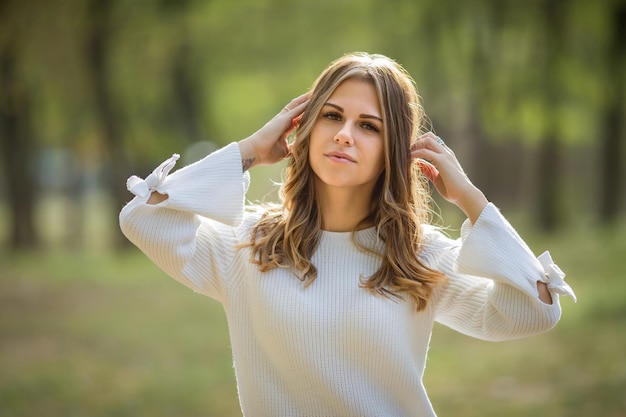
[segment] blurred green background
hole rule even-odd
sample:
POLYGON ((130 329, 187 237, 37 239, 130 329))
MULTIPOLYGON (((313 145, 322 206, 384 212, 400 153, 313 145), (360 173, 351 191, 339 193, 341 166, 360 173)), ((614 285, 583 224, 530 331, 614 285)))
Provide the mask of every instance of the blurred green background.
MULTIPOLYGON (((433 128, 455 151, 471 178, 506 214, 537 253, 549 248, 576 291, 580 302, 563 299, 564 318, 554 331, 520 341, 487 343, 460 336, 440 326, 435 328, 425 383, 440 416, 626 416, 626 169, 626 2, 622 0, 520 1, 365 0, 303 1, 266 0, 0 0, 0 416, 240 416, 224 315, 219 304, 194 294, 169 279, 121 237, 116 221, 121 206, 131 198, 124 185, 129 174, 144 176, 174 151, 182 154, 184 164, 251 133, 307 88, 330 60, 351 51, 383 53, 397 60, 414 76, 433 128)), ((254 168, 250 200, 276 198, 272 181, 280 181, 281 166, 254 168)), ((444 224, 458 229, 461 219, 459 212, 440 202, 444 224)))

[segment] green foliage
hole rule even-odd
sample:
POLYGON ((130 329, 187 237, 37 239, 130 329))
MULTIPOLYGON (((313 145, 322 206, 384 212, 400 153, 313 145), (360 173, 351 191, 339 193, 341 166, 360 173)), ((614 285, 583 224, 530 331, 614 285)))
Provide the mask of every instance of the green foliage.
MULTIPOLYGON (((446 97, 484 106, 484 114, 503 114, 484 121, 491 135, 539 141, 548 109, 536 99, 545 90, 541 81, 546 52, 542 47, 552 36, 539 17, 540 3, 524 7, 479 1, 456 4, 394 0, 382 7, 372 2, 289 2, 281 0, 249 1, 188 1, 175 5, 155 0, 140 2, 113 1, 106 53, 110 56, 110 88, 126 125, 129 151, 135 158, 154 160, 171 143, 183 141, 180 124, 170 115, 177 111, 171 76, 181 48, 189 49, 189 60, 182 63, 193 78, 203 118, 212 124, 203 129, 227 142, 241 138, 241 122, 247 124, 246 132, 256 127, 260 118, 277 109, 288 98, 307 88, 314 77, 329 61, 346 52, 357 50, 387 53, 408 67, 428 93, 428 107, 442 113, 450 104, 446 97), (237 123, 232 123, 214 103, 235 102, 249 113, 237 123), (230 89, 221 84, 226 76, 228 87, 240 83, 263 82, 263 86, 230 89), (263 95, 253 94, 260 88, 263 95)), ((21 23, 0 30, 1 39, 10 35, 6 30, 19 30, 22 75, 37 98, 39 135, 42 141, 79 148, 84 141, 99 151, 93 140, 100 128, 93 115, 92 91, 85 59, 90 22, 86 17, 90 4, 76 0, 58 0, 39 4, 35 9, 22 2, 11 2, 7 14, 21 23)), ((607 40, 607 20, 610 3, 578 1, 563 6, 567 26, 562 49, 557 51, 554 81, 563 92, 567 109, 547 118, 564 119, 563 139, 570 142, 586 141, 585 126, 592 126, 606 93, 603 51, 607 40)), ((445 115, 447 123, 463 122, 462 116, 445 115)))
MULTIPOLYGON (((32 132, 38 147, 23 165, 34 165, 39 149, 64 148, 76 155, 76 165, 88 169, 87 176, 109 171, 113 161, 121 161, 117 174, 145 173, 173 152, 183 153, 194 141, 209 140, 221 146, 249 135, 294 97, 309 88, 316 76, 330 61, 347 52, 359 50, 386 54, 403 64, 416 80, 434 130, 445 136, 471 175, 473 166, 498 158, 475 150, 486 142, 500 146, 523 144, 521 149, 540 147, 548 135, 556 137, 566 160, 581 149, 596 152, 605 127, 607 106, 624 95, 626 76, 616 76, 625 63, 611 48, 611 37, 615 32, 613 14, 620 0, 555 2, 535 0, 522 4, 514 1, 472 0, 467 2, 391 0, 382 4, 370 0, 318 1, 298 2, 283 0, 186 0, 104 1, 111 13, 107 16, 92 16, 92 9, 99 0, 57 0, 30 2, 11 0, 0 5, 0 54, 14 41, 17 47, 14 57, 19 78, 16 85, 32 103, 32 132), (97 101, 94 70, 89 64, 94 29, 104 26, 104 84, 110 100, 118 138, 108 137, 97 101), (547 17, 546 6, 558 4, 558 26, 547 17), (114 139, 122 140, 121 146, 113 146, 114 139)), ((491 188, 507 196, 510 182, 492 180, 491 188)), ((515 203, 531 206, 538 197, 530 190, 515 203)), ((487 183, 490 177, 485 175, 477 181, 487 183)))

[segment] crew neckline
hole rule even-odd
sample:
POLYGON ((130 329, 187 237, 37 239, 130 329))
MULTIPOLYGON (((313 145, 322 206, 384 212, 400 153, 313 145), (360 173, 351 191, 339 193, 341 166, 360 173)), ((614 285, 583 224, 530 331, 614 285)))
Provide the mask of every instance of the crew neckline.
MULTIPOLYGON (((376 228, 374 226, 355 231, 355 238, 361 242, 372 241, 376 241, 377 235, 376 228)), ((351 241, 352 232, 338 232, 332 231, 322 230, 322 238, 325 240, 335 240, 339 241, 343 240, 347 241, 351 241)))

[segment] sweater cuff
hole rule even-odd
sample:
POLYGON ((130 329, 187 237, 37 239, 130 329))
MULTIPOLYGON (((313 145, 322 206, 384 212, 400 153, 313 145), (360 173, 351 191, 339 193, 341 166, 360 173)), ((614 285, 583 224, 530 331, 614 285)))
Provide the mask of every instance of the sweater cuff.
POLYGON ((543 280, 547 285, 549 291, 553 294, 558 294, 564 296, 571 296, 575 303, 577 300, 576 296, 573 290, 564 280, 565 274, 553 261, 549 251, 546 251, 537 258, 544 269, 545 276, 545 280, 543 280))
POLYGON ((458 272, 484 277, 513 286, 538 299, 537 281, 544 282, 554 280, 554 286, 548 286, 553 296, 557 294, 566 294, 575 297, 571 288, 567 287, 571 292, 559 291, 566 285, 562 279, 564 274, 558 276, 554 271, 559 270, 550 258, 548 268, 544 266, 510 224, 493 204, 489 202, 473 226, 469 221, 465 221, 461 230, 462 246, 455 267, 458 272))
POLYGON ((127 188, 138 197, 146 201, 153 191, 168 195, 167 199, 157 205, 159 206, 177 210, 190 212, 234 226, 239 225, 243 219, 245 197, 249 184, 250 178, 248 172, 242 173, 241 158, 237 143, 232 143, 194 163, 180 169, 173 173, 169 174, 178 159, 178 154, 174 155, 159 166, 144 180, 135 176, 128 179, 127 188))

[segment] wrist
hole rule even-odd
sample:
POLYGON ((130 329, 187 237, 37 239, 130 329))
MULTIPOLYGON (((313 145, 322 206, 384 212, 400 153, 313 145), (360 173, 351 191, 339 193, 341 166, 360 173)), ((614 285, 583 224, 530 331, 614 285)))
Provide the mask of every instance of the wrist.
POLYGON ((249 136, 248 138, 241 140, 237 142, 241 158, 243 172, 259 164, 257 154, 255 149, 249 136))
POLYGON ((460 208, 473 225, 475 224, 482 212, 489 202, 485 195, 480 190, 473 185, 463 196, 463 198, 457 202, 457 206, 460 208))

